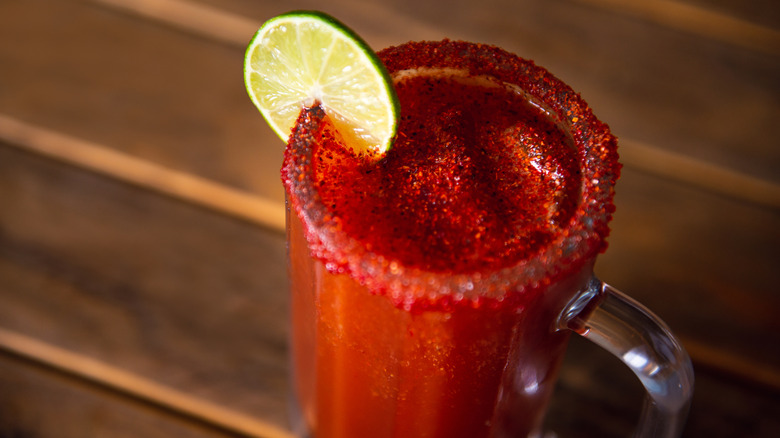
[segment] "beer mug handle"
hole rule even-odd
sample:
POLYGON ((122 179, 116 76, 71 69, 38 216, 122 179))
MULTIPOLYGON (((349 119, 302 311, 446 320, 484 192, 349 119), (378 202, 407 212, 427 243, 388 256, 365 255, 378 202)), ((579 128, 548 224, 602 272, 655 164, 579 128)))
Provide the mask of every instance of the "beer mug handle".
POLYGON ((605 349, 625 363, 637 376, 646 390, 646 394, 638 425, 634 434, 634 438, 671 438, 680 436, 686 419, 693 391, 694 379, 691 361, 686 351, 662 321, 642 305, 611 286, 593 277, 587 287, 570 302, 559 318, 559 327, 570 329, 605 349))

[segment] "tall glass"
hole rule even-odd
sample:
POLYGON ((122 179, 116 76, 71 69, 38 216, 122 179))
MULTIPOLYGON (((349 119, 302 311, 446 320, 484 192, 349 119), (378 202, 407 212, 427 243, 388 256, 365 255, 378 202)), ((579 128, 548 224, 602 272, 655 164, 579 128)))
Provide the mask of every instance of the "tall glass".
POLYGON ((616 355, 638 375, 648 393, 636 435, 644 437, 674 437, 680 434, 692 392, 693 376, 688 356, 663 323, 645 309, 592 275, 596 256, 603 248, 613 207, 613 186, 619 172, 614 138, 574 91, 543 69, 497 48, 459 42, 444 41, 433 43, 410 43, 382 51, 379 55, 396 81, 417 74, 484 78, 517 91, 546 112, 571 138, 582 181, 573 216, 552 240, 530 256, 506 267, 470 272, 442 272, 409 267, 372 251, 344 231, 320 197, 312 163, 314 150, 324 141, 322 136, 328 119, 319 107, 303 110, 289 143, 282 174, 288 197, 287 229, 291 288, 291 346, 294 405, 297 432, 315 438, 414 437, 536 437, 571 333, 581 334, 616 355))

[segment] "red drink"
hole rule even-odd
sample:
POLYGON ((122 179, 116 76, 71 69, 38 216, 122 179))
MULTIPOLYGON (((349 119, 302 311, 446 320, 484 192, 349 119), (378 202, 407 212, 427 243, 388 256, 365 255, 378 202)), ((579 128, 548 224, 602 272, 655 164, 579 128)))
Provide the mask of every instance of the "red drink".
POLYGON ((393 148, 380 160, 354 154, 319 108, 303 111, 288 147, 282 174, 292 208, 287 214, 292 293, 292 341, 295 393, 306 428, 318 438, 528 436, 538 428, 569 335, 555 329, 555 317, 590 276, 594 257, 603 247, 612 206, 612 188, 618 173, 614 139, 576 94, 544 70, 497 48, 445 41, 438 43, 413 43, 379 52, 394 78, 401 105, 399 133, 393 148))

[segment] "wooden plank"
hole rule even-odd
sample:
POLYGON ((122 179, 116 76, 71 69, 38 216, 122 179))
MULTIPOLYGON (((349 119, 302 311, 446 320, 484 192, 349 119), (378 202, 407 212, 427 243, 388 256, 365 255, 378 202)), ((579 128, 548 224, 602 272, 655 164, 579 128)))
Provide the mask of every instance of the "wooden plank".
POLYGON ((105 437, 120 438, 244 438, 244 436, 223 430, 176 415, 152 405, 118 396, 109 390, 98 388, 70 378, 58 372, 34 365, 22 359, 0 353, 0 436, 7 438, 97 438, 105 437))
POLYGON ((664 26, 731 44, 747 49, 765 53, 771 55, 780 55, 780 31, 770 27, 747 21, 743 19, 691 4, 672 0, 634 0, 630 1, 616 0, 576 0, 582 3, 602 8, 619 13, 623 13, 664 26))
POLYGON ((751 175, 738 172, 723 166, 719 166, 705 161, 692 158, 683 154, 661 149, 628 139, 619 139, 619 146, 620 160, 626 167, 644 172, 688 186, 701 188, 709 192, 773 209, 780 209, 780 185, 751 175))
POLYGON ((284 206, 276 202, 191 174, 166 167, 153 162, 134 157, 101 145, 59 133, 37 126, 24 123, 7 116, 0 114, 0 139, 27 151, 36 153, 55 160, 169 196, 245 220, 282 232, 285 226, 284 206))
POLYGON ((0 349, 7 354, 18 356, 52 368, 56 370, 118 392, 123 395, 131 397, 221 429, 249 437, 264 438, 293 438, 292 434, 274 425, 193 396, 111 365, 46 343, 22 334, 0 328, 0 349))
POLYGON ((248 38, 255 33, 262 23, 261 21, 252 20, 205 4, 186 0, 92 0, 104 6, 114 8, 149 19, 160 21, 178 28, 204 37, 234 45, 244 46, 249 42, 248 38))

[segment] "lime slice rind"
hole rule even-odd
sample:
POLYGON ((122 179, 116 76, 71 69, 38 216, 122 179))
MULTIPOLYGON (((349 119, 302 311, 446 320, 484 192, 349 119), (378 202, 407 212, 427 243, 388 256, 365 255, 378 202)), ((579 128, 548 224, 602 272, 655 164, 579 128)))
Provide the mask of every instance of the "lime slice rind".
POLYGON ((245 55, 244 74, 245 84, 250 98, 276 134, 286 142, 303 106, 320 102, 348 144, 358 152, 367 151, 382 154, 389 148, 396 133, 399 108, 392 82, 384 66, 367 44, 351 30, 333 18, 320 12, 295 11, 272 18, 261 27, 250 42, 245 55))

